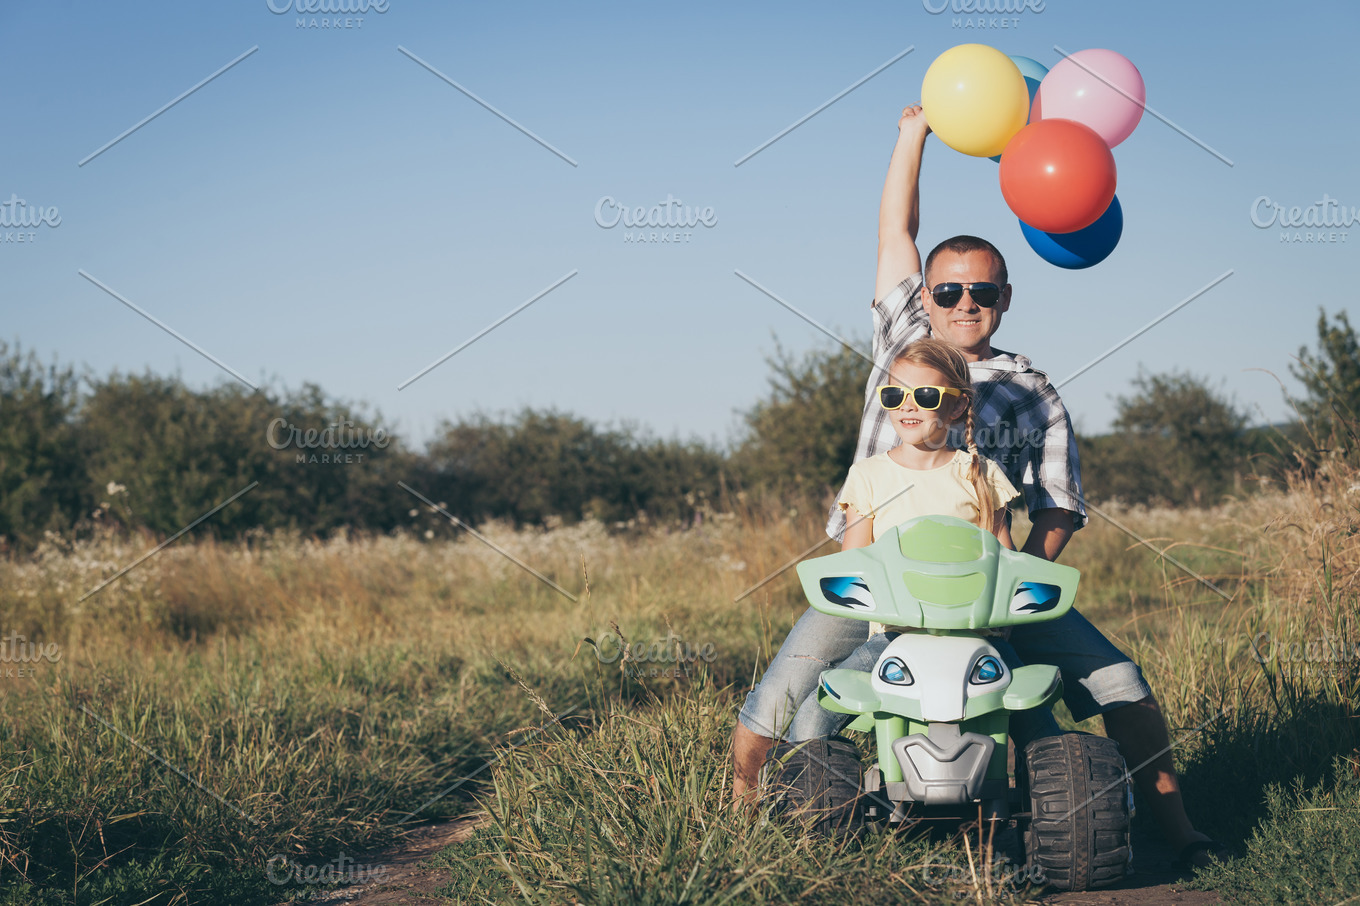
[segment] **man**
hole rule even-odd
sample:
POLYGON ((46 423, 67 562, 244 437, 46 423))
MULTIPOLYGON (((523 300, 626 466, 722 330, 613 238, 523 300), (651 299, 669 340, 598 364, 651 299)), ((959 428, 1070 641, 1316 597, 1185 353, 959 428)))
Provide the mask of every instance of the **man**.
MULTIPOLYGON (((963 235, 939 244, 922 267, 916 240, 919 229, 919 175, 928 125, 919 105, 904 110, 881 202, 874 318, 874 360, 855 460, 885 452, 896 443, 888 412, 875 405, 873 388, 884 382, 896 352, 913 340, 930 335, 958 346, 970 364, 976 395, 974 420, 980 452, 997 462, 1022 492, 1034 526, 1022 550, 1053 561, 1085 519, 1075 441, 1067 412, 1045 375, 1032 369, 1027 358, 994 349, 990 343, 1013 296, 1002 255, 987 241, 963 235)), ((1010 642, 1023 662, 1056 664, 1062 672, 1065 700, 1077 721, 1099 713, 1130 765, 1147 764, 1133 776, 1150 811, 1183 865, 1204 865, 1225 855, 1223 847, 1194 829, 1185 813, 1172 761, 1166 722, 1139 669, 1075 610, 1058 620, 1013 629, 1010 642)), ((774 735, 798 742, 835 731, 837 718, 816 708, 798 708, 815 687, 821 670, 834 666, 869 669, 871 653, 859 647, 868 637, 868 624, 808 611, 796 624, 759 685, 748 696, 733 737, 734 795, 740 800, 755 783, 774 735)), ((834 505, 827 530, 834 539, 844 535, 846 514, 834 505)))

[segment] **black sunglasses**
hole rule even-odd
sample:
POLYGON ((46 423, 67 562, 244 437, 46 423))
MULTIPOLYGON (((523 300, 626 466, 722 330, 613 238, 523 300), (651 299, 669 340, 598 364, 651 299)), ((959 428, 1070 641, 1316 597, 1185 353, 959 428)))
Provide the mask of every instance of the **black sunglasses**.
POLYGON ((942 308, 948 309, 953 307, 962 299, 963 293, 966 289, 975 303, 984 308, 994 307, 999 301, 1001 289, 997 284, 989 282, 981 282, 966 284, 948 282, 939 284, 930 290, 934 303, 942 308))

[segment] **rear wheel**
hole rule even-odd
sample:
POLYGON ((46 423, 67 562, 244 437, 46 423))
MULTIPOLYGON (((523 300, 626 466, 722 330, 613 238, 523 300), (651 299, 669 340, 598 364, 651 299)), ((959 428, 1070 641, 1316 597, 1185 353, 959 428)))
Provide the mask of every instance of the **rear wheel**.
POLYGON ((1048 883, 1060 889, 1083 890, 1111 885, 1126 877, 1131 854, 1129 777, 1115 741, 1106 738, 1074 733, 1034 740, 1024 749, 1031 816, 1025 838, 1028 867, 1042 869, 1048 883))
POLYGON ((799 743, 779 742, 771 751, 767 764, 767 777, 775 815, 808 822, 810 831, 817 834, 858 833, 864 822, 861 788, 861 764, 855 745, 840 737, 830 737, 799 743))

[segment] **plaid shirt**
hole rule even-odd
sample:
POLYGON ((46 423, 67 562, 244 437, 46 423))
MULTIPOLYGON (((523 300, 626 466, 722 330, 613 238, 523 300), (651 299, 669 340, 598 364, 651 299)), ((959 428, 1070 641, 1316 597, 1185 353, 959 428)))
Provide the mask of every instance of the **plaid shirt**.
MULTIPOLYGON (((969 364, 975 388, 974 437, 980 453, 998 464, 1014 486, 1022 491, 1030 515, 1045 508, 1060 508, 1072 511, 1074 528, 1079 528, 1087 521, 1080 494, 1080 470, 1075 437, 1067 411, 1045 374, 1032 368, 1029 358, 995 349, 993 358, 969 364)), ((906 345, 930 334, 929 320, 920 299, 922 276, 916 273, 901 282, 886 298, 873 306, 874 329, 873 344, 874 367, 867 386, 855 461, 887 451, 899 443, 887 412, 877 404, 876 387, 890 382, 889 371, 893 359, 906 345)), ((846 528, 846 514, 833 503, 826 531, 831 538, 839 539, 846 528)), ((963 427, 951 428, 950 445, 965 448, 963 427)))

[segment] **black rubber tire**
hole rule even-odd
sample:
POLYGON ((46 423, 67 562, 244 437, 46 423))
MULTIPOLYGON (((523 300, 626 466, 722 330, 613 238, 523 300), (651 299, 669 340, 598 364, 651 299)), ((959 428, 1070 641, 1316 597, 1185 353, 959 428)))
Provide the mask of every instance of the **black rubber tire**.
POLYGON ((1049 884, 1059 889, 1080 891, 1107 886, 1122 880, 1129 870, 1131 821, 1126 766, 1114 740, 1085 734, 1071 733, 1032 741, 1025 750, 1031 816, 1025 838, 1028 867, 1041 869, 1049 884))
POLYGON ((799 743, 780 742, 772 748, 767 761, 768 794, 772 797, 772 814, 805 822, 812 833, 825 836, 840 834, 857 834, 864 825, 861 766, 857 750, 851 742, 840 737, 830 737, 799 743))

